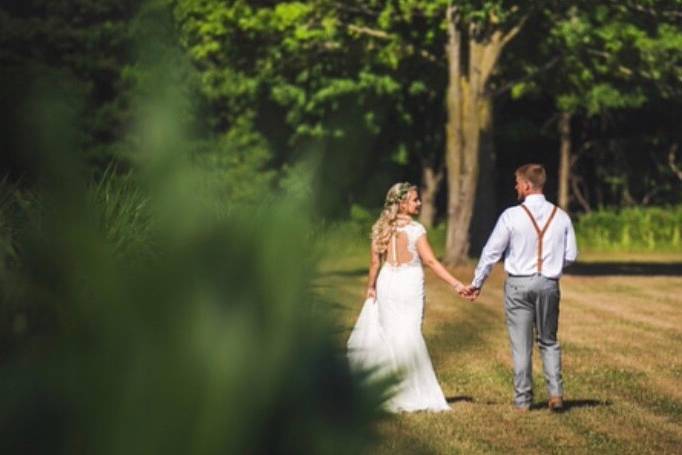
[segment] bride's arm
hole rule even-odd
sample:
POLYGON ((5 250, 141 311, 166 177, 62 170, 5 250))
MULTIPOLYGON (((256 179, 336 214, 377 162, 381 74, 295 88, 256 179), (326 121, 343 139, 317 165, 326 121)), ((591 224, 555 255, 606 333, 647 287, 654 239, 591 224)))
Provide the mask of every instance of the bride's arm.
POLYGON ((422 235, 417 241, 417 250, 422 261, 422 263, 432 269, 435 274, 441 279, 449 284, 459 293, 464 287, 463 283, 458 280, 450 274, 447 270, 438 260, 435 256, 431 247, 427 239, 426 235, 422 235))
POLYGON ((369 298, 376 298, 376 280, 381 263, 381 255, 375 248, 372 243, 371 252, 371 257, 369 269, 367 290, 366 297, 369 298))

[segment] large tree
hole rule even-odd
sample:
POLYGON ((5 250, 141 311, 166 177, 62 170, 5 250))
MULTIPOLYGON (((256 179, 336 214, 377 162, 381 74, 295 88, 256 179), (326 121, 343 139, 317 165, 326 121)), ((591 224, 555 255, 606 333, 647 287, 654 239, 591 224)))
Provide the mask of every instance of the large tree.
MULTIPOLYGON (((431 133, 443 131, 442 142, 433 141, 420 148, 418 137, 428 131, 410 131, 413 140, 407 142, 421 164, 425 199, 425 222, 433 212, 433 200, 445 166, 448 192, 446 251, 444 261, 452 265, 466 260, 470 244, 470 232, 480 179, 487 182, 491 179, 494 157, 492 139, 494 97, 499 92, 494 78, 501 53, 510 41, 518 34, 534 7, 534 2, 525 3, 522 10, 519 4, 500 1, 470 2, 415 1, 354 3, 354 14, 348 16, 349 4, 344 4, 346 28, 359 40, 365 43, 370 58, 388 63, 383 69, 402 87, 423 86, 431 96, 422 96, 415 90, 409 113, 417 112, 430 119, 431 133)), ((478 208, 489 206, 489 212, 495 204, 478 197, 478 208)))
MULTIPOLYGON (((228 131, 238 125, 254 126, 280 147, 274 159, 279 164, 292 161, 312 137, 323 144, 333 143, 344 155, 360 148, 364 161, 350 160, 355 166, 333 166, 327 176, 330 182, 351 171, 369 177, 360 164, 380 165, 381 161, 371 161, 379 148, 403 164, 417 164, 421 170, 425 201, 424 221, 428 224, 434 216, 433 203, 440 181, 448 182, 446 263, 454 264, 465 260, 469 249, 471 225, 481 180, 489 182, 494 157, 492 135, 495 97, 509 89, 520 94, 545 72, 552 77, 544 80, 563 115, 560 123, 565 140, 571 137, 569 116, 577 109, 587 112, 593 106, 635 105, 640 94, 628 92, 628 78, 603 77, 623 61, 620 55, 605 66, 581 40, 586 36, 600 39, 595 52, 628 39, 603 37, 628 21, 624 18, 603 21, 583 35, 575 31, 585 10, 590 18, 604 17, 599 5, 534 2, 478 1, 461 2, 406 0, 280 2, 276 3, 206 0, 176 0, 175 9, 185 43, 203 76, 205 94, 213 104, 217 131, 228 131), (526 27, 532 27, 535 40, 515 55, 522 83, 511 81, 509 68, 500 66, 508 46, 526 27), (538 62, 535 53, 547 61, 538 62)), ((615 4, 606 6, 607 17, 615 4)))
POLYGON ((421 164, 426 206, 424 219, 428 224, 434 212, 433 201, 446 164, 448 188, 448 227, 446 261, 452 264, 465 260, 468 251, 470 226, 479 175, 480 149, 487 149, 486 162, 492 157, 490 133, 492 127, 493 77, 500 54, 506 45, 520 30, 529 12, 499 1, 467 2, 454 6, 444 1, 410 1, 336 2, 321 0, 306 3, 286 2, 264 6, 242 1, 230 2, 182 0, 176 9, 192 53, 210 85, 209 95, 223 100, 224 112, 249 112, 263 103, 253 102, 259 94, 287 110, 288 140, 292 144, 304 136, 344 134, 330 120, 349 95, 365 101, 362 105, 367 126, 385 132, 386 144, 397 152, 408 153, 410 161, 421 164), (236 102, 238 109, 229 108, 236 102))
POLYGON ((446 101, 448 115, 446 153, 448 173, 448 219, 445 262, 452 265, 460 263, 466 259, 469 248, 469 233, 476 197, 481 160, 492 160, 493 103, 496 89, 493 85, 493 76, 504 48, 521 30, 530 13, 528 9, 521 9, 517 6, 509 6, 501 1, 475 2, 463 6, 447 5, 445 12, 447 31, 446 55, 448 63, 449 83, 446 101))
MULTIPOLYGON (((460 2, 413 0, 397 2, 387 1, 351 2, 354 14, 346 17, 348 29, 366 42, 375 55, 387 58, 397 68, 415 58, 420 59, 421 74, 443 73, 446 77, 445 85, 429 87, 438 94, 435 101, 430 97, 421 101, 429 106, 422 110, 441 111, 445 108, 444 125, 433 127, 446 130, 442 152, 423 160, 423 179, 427 213, 431 212, 432 194, 440 179, 438 165, 445 163, 448 193, 446 250, 444 260, 448 264, 453 265, 466 260, 470 244, 470 230, 481 170, 491 171, 493 158, 492 139, 494 97, 498 91, 494 78, 500 57, 507 44, 520 32, 529 15, 534 12, 535 2, 475 1, 460 2)), ((408 85, 410 73, 402 74, 396 71, 392 74, 400 85, 408 85)), ((351 8, 346 1, 342 9, 347 11, 351 8)), ((490 175, 484 175, 485 180, 490 181, 490 175)))

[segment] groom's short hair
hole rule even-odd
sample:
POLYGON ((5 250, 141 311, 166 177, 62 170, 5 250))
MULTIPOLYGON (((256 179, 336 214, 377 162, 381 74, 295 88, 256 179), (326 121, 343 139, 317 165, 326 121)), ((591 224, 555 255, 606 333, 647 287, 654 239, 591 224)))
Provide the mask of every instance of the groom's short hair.
POLYGON ((516 170, 515 175, 531 183, 534 188, 543 188, 546 181, 546 172, 544 167, 540 164, 529 163, 521 166, 516 170))

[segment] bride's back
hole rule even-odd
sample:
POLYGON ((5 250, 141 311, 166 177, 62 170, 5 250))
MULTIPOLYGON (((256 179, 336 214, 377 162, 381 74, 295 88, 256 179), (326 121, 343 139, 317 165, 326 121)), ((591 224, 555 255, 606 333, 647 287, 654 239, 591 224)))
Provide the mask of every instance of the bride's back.
POLYGON ((386 262, 390 265, 395 267, 407 265, 419 265, 421 264, 417 250, 417 240, 426 232, 423 226, 417 222, 412 221, 402 226, 396 226, 396 229, 389 242, 386 258, 386 262))

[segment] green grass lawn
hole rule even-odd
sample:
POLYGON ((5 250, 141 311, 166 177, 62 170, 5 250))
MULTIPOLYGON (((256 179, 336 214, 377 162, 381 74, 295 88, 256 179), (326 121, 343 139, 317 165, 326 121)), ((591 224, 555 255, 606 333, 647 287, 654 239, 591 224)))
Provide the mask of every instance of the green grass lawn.
MULTIPOLYGON (((501 265, 497 266, 477 302, 471 303, 454 296, 446 285, 427 272, 425 313, 423 330, 438 377, 453 409, 452 413, 416 413, 391 416, 379 424, 380 441, 375 451, 379 453, 633 453, 682 453, 682 274, 682 252, 631 255, 586 253, 574 273, 568 272, 561 280, 562 297, 559 338, 563 348, 563 366, 567 412, 552 415, 546 408, 546 393, 537 349, 534 355, 535 404, 528 414, 518 414, 512 411, 512 365, 503 313, 502 290, 504 275, 501 265), (632 268, 632 260, 641 265, 637 268, 632 268)), ((367 256, 352 247, 347 254, 336 253, 322 261, 318 285, 342 327, 338 342, 345 343, 362 303, 366 280, 367 256)), ((474 262, 454 270, 455 276, 467 282, 472 278, 474 262)))

